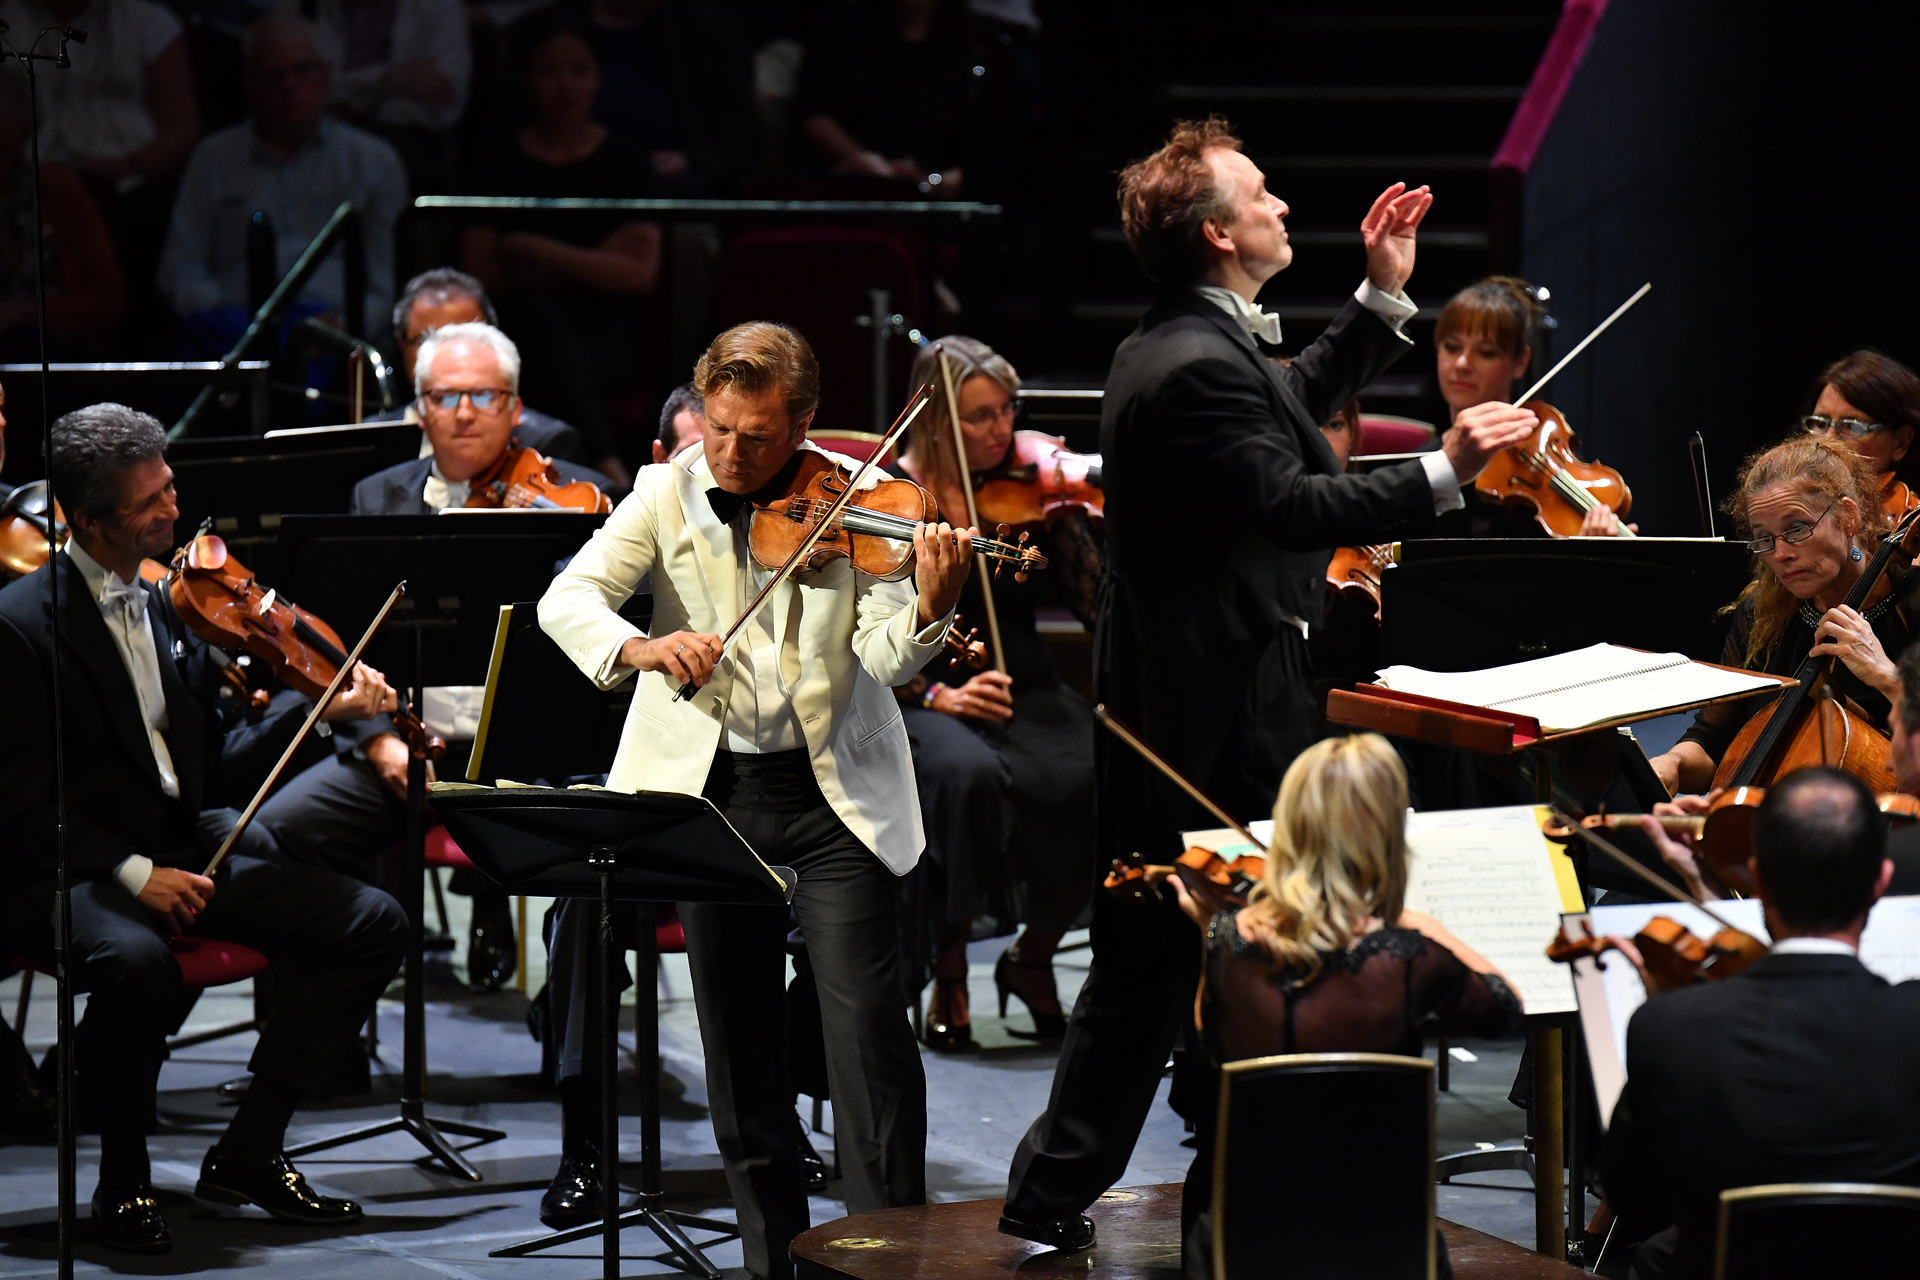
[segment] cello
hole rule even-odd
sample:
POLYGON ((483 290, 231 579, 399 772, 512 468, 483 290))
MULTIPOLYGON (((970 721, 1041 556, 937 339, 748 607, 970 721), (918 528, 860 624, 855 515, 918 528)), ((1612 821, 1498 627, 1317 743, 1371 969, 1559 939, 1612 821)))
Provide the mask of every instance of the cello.
MULTIPOLYGON (((1833 694, 1831 683, 1836 657, 1808 655, 1795 674, 1799 683, 1746 721, 1723 756, 1712 780, 1715 787, 1767 786, 1794 769, 1826 763, 1858 777, 1877 793, 1897 790, 1888 763, 1888 738, 1833 694)), ((1861 610, 1896 554, 1912 559, 1909 543, 1920 512, 1910 513, 1882 542, 1842 602, 1851 609, 1861 610)))

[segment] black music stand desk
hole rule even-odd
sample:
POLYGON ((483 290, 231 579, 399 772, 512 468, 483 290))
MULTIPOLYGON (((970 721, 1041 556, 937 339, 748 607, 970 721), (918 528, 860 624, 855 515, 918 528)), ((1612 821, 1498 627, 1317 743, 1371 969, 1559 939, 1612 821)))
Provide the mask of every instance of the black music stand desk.
POLYGON ((483 873, 511 892, 536 896, 597 897, 600 904, 598 940, 602 1004, 602 1221, 494 1250, 489 1256, 514 1257, 602 1233, 604 1280, 618 1280, 620 1231, 627 1225, 647 1225, 668 1248, 681 1269, 707 1280, 719 1280, 719 1273, 681 1228, 690 1225, 732 1237, 738 1226, 667 1210, 661 1190, 658 1078, 658 1013, 653 998, 657 946, 651 927, 638 929, 636 1021, 640 1074, 642 1155, 639 1198, 631 1209, 618 1213, 617 1075, 619 992, 614 975, 613 902, 683 901, 782 906, 789 902, 798 877, 790 868, 769 868, 707 799, 676 793, 620 793, 590 788, 488 787, 442 782, 433 786, 433 806, 464 851, 483 873))

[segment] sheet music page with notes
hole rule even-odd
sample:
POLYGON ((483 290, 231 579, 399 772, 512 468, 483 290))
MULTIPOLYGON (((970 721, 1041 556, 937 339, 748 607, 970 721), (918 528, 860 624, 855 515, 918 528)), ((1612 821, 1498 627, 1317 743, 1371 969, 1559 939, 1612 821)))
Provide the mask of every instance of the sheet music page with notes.
POLYGON ((1392 666, 1379 671, 1378 683, 1397 691, 1534 717, 1545 732, 1559 732, 1612 721, 1651 716, 1721 698, 1781 688, 1778 678, 1757 673, 1735 672, 1693 661, 1678 653, 1655 654, 1603 643, 1551 656, 1472 672, 1433 672, 1410 666, 1392 666))
POLYGON ((1565 1013, 1577 1008, 1568 967, 1546 960, 1545 949, 1560 926, 1562 913, 1582 907, 1571 861, 1539 829, 1539 810, 1532 805, 1499 808, 1409 813, 1406 832, 1411 857, 1406 907, 1433 916, 1498 968, 1521 999, 1527 1014, 1565 1013))

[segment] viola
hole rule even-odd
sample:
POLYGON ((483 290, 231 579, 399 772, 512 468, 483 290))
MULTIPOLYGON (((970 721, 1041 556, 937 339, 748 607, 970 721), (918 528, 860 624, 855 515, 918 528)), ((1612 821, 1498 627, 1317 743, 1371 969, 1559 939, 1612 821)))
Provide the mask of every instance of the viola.
MULTIPOLYGON (((322 697, 347 659, 346 647, 327 623, 264 586, 229 552, 223 541, 203 528, 187 545, 177 550, 167 575, 169 598, 182 620, 201 640, 231 653, 245 652, 264 661, 279 680, 310 698, 322 697)), ((446 742, 431 734, 413 711, 404 705, 391 716, 395 727, 417 757, 436 759, 445 754, 446 742)))
POLYGON ((1163 865, 1116 859, 1102 885, 1117 896, 1139 898, 1176 875, 1193 895, 1215 913, 1246 905, 1250 893, 1265 871, 1264 857, 1257 855, 1244 855, 1229 862, 1211 850, 1191 846, 1173 864, 1163 865))
POLYGON ((1066 450, 1064 439, 1033 430, 1017 430, 1001 463, 989 471, 972 473, 975 507, 980 519, 1016 527, 1050 522, 1059 512, 1076 509, 1095 519, 1103 518, 1102 457, 1066 450))
MULTIPOLYGON (((1658 994, 1705 982, 1724 980, 1745 970, 1768 952, 1764 943, 1743 931, 1723 927, 1704 941, 1671 917, 1655 916, 1632 938, 1638 968, 1649 994, 1658 994)), ((1549 959, 1563 964, 1585 955, 1598 961, 1604 950, 1614 950, 1633 959, 1617 938, 1589 936, 1572 940, 1557 933, 1545 952, 1549 959)))
POLYGON ((591 481, 564 482, 550 458, 527 446, 509 448, 491 468, 472 478, 465 508, 574 509, 589 513, 611 512, 611 500, 591 481))
MULTIPOLYGON (((887 581, 902 580, 914 571, 914 527, 939 520, 934 496, 911 480, 887 477, 868 487, 857 489, 808 550, 804 568, 817 569, 836 557, 848 557, 859 572, 887 581)), ((841 463, 815 449, 797 453, 798 465, 784 494, 754 508, 749 531, 749 547, 757 564, 780 571, 802 547, 855 479, 841 463)), ((1046 567, 1047 561, 1022 532, 1016 542, 1004 541, 1013 531, 1002 523, 997 540, 978 535, 971 540, 975 552, 993 561, 995 577, 1006 564, 1015 565, 1014 580, 1024 582, 1030 571, 1046 567)))
MULTIPOLYGON (((1897 790, 1888 762, 1889 740, 1870 723, 1862 712, 1833 696, 1831 682, 1837 658, 1808 655, 1795 674, 1799 683, 1747 719, 1719 763, 1712 782, 1715 787, 1767 786, 1796 769, 1811 765, 1832 765, 1859 778, 1877 793, 1897 790)), ((1884 538, 1843 602, 1858 611, 1878 585, 1895 554, 1911 560, 1913 532, 1920 515, 1917 509, 1884 538)))
MULTIPOLYGON (((1583 461, 1574 452, 1579 442, 1559 409, 1537 399, 1520 406, 1532 410, 1539 418, 1539 428, 1530 440, 1507 448, 1490 460, 1474 483, 1476 491, 1488 500, 1510 507, 1531 508, 1539 525, 1554 537, 1578 536, 1586 513, 1602 504, 1625 516, 1631 507, 1632 495, 1619 471, 1600 463, 1583 461)), ((1633 536, 1622 525, 1621 536, 1633 536)))
POLYGON ((1382 603, 1382 576, 1386 567, 1392 563, 1393 544, 1336 548, 1327 568, 1326 579, 1330 589, 1357 602, 1363 598, 1370 601, 1375 621, 1380 620, 1382 603))
MULTIPOLYGON (((0 506, 0 568, 16 576, 25 576, 47 563, 49 548, 47 482, 41 479, 16 488, 0 506)), ((54 539, 63 546, 69 533, 63 511, 55 500, 52 515, 54 539)))

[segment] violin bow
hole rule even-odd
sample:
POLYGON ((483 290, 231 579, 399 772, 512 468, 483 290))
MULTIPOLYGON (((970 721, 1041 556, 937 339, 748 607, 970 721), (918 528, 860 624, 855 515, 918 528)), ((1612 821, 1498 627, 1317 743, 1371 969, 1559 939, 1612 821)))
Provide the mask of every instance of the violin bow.
POLYGON ((1651 291, 1652 286, 1650 282, 1644 284, 1550 368, 1539 380, 1522 395, 1513 400, 1512 404, 1521 405, 1532 399, 1565 367, 1588 346, 1651 291))
POLYGON ((1611 858, 1622 868, 1641 879, 1660 893, 1678 903, 1695 907, 1723 928, 1737 932, 1746 932, 1731 923, 1706 903, 1678 890, 1670 883, 1641 864, 1609 841, 1554 808, 1550 813, 1553 821, 1566 827, 1590 846, 1599 850, 1611 858))
MULTIPOLYGON (((966 499, 969 526, 977 529, 980 525, 974 490, 958 410, 956 386, 949 358, 942 343, 936 345, 956 455, 956 461, 966 499)), ((980 580, 995 668, 1003 675, 1008 674, 990 574, 981 573, 980 580)))
POLYGON ((397 585, 336 673, 321 697, 316 701, 302 725, 201 874, 210 877, 225 859, 251 822, 299 748, 357 665, 364 650, 384 624, 389 615, 407 591, 404 579, 397 585))
MULTIPOLYGON (((916 391, 883 440, 863 462, 843 492, 833 502, 780 568, 761 589, 721 639, 721 657, 725 656, 734 641, 770 598, 774 590, 804 563, 814 547, 856 494, 862 481, 880 458, 890 449, 931 399, 931 384, 923 384, 916 391)), ((698 689, 692 681, 686 681, 672 697, 675 702, 690 699, 698 689)))
POLYGON ((1268 845, 1254 836, 1248 828, 1235 819, 1147 744, 1130 728, 1108 711, 1103 703, 1095 706, 1095 715, 1103 725, 1218 819, 1263 853, 1267 851, 1268 845))

